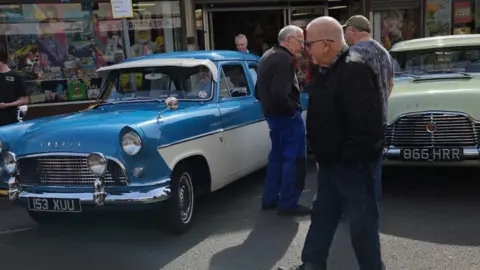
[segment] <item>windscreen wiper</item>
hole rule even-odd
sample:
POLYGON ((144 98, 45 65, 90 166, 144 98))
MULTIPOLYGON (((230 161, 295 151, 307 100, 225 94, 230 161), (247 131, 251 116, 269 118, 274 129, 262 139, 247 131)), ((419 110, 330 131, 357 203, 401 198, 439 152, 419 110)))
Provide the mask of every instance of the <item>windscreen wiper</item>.
POLYGON ((154 99, 149 97, 139 96, 138 97, 134 97, 127 99, 121 100, 118 102, 126 102, 143 101, 152 101, 162 103, 162 100, 158 99, 154 99))

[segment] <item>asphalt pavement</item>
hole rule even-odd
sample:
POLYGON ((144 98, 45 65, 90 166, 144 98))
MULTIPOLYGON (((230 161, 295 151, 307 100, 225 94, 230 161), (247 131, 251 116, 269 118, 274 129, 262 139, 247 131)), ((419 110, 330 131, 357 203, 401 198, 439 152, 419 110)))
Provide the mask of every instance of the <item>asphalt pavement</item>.
MULTIPOLYGON (((31 221, 23 209, 10 206, 6 200, 0 198, 0 269, 18 270, 111 269, 159 270, 265 270, 274 269, 278 266, 293 266, 299 262, 302 247, 309 224, 309 218, 292 218, 276 216, 274 212, 260 212, 259 208, 264 170, 235 183, 200 202, 195 226, 183 236, 172 236, 152 226, 147 215, 141 214, 89 216, 62 226, 40 227, 31 221)), ((428 270, 461 270, 480 269, 480 173, 480 169, 411 168, 404 167, 395 169, 386 168, 384 175, 384 193, 381 209, 381 234, 383 257, 388 269, 428 270)), ((358 269, 350 242, 347 223, 342 223, 338 229, 330 254, 329 270, 353 270, 358 269)), ((304 203, 311 203, 315 188, 315 165, 310 163, 307 188, 302 199, 304 203)))

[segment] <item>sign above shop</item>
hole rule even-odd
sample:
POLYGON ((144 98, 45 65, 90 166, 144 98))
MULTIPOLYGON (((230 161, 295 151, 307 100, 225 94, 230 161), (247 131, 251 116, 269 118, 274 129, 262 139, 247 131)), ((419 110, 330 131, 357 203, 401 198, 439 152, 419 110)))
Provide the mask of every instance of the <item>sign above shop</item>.
POLYGON ((461 24, 468 23, 472 22, 473 18, 472 17, 472 6, 470 1, 457 1, 455 2, 454 3, 454 23, 457 24, 461 24))
POLYGON ((133 5, 132 0, 110 0, 111 4, 112 12, 112 17, 116 19, 125 18, 131 18, 134 16, 133 9, 133 5))

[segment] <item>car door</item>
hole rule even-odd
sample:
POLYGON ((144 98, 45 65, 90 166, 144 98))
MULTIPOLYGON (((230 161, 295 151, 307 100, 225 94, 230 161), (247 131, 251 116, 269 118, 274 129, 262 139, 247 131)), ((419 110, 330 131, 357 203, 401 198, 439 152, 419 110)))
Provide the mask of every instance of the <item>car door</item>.
POLYGON ((247 174, 256 168, 264 155, 259 147, 264 142, 263 137, 268 136, 268 129, 261 110, 260 103, 253 97, 253 81, 245 63, 242 61, 225 61, 220 63, 219 67, 218 92, 217 101, 219 108, 222 121, 223 135, 227 151, 227 155, 220 166, 228 166, 231 173, 225 184, 227 184, 247 174))
MULTIPOLYGON (((263 120, 261 128, 267 132, 255 135, 255 141, 253 146, 256 150, 255 155, 255 162, 261 166, 266 165, 268 160, 268 155, 271 148, 271 144, 269 134, 269 128, 267 122, 263 120)), ((245 63, 248 71, 250 74, 249 78, 251 86, 253 90, 252 96, 254 97, 255 87, 257 79, 257 70, 258 62, 250 61, 245 63)), ((256 110, 257 108, 264 119, 263 113, 261 109, 261 106, 258 100, 254 100, 257 104, 256 110)))

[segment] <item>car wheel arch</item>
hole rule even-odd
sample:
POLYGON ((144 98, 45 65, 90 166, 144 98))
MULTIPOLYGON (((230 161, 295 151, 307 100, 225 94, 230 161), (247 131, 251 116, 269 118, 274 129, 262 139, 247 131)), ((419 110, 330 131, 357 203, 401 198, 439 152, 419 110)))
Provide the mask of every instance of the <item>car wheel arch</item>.
POLYGON ((178 162, 177 161, 173 167, 172 173, 175 169, 180 168, 186 164, 190 165, 191 164, 195 164, 196 166, 194 170, 195 174, 193 181, 195 193, 198 195, 201 195, 206 193, 210 193, 211 189, 211 177, 210 166, 207 160, 204 155, 198 154, 194 154, 182 157, 178 162))

